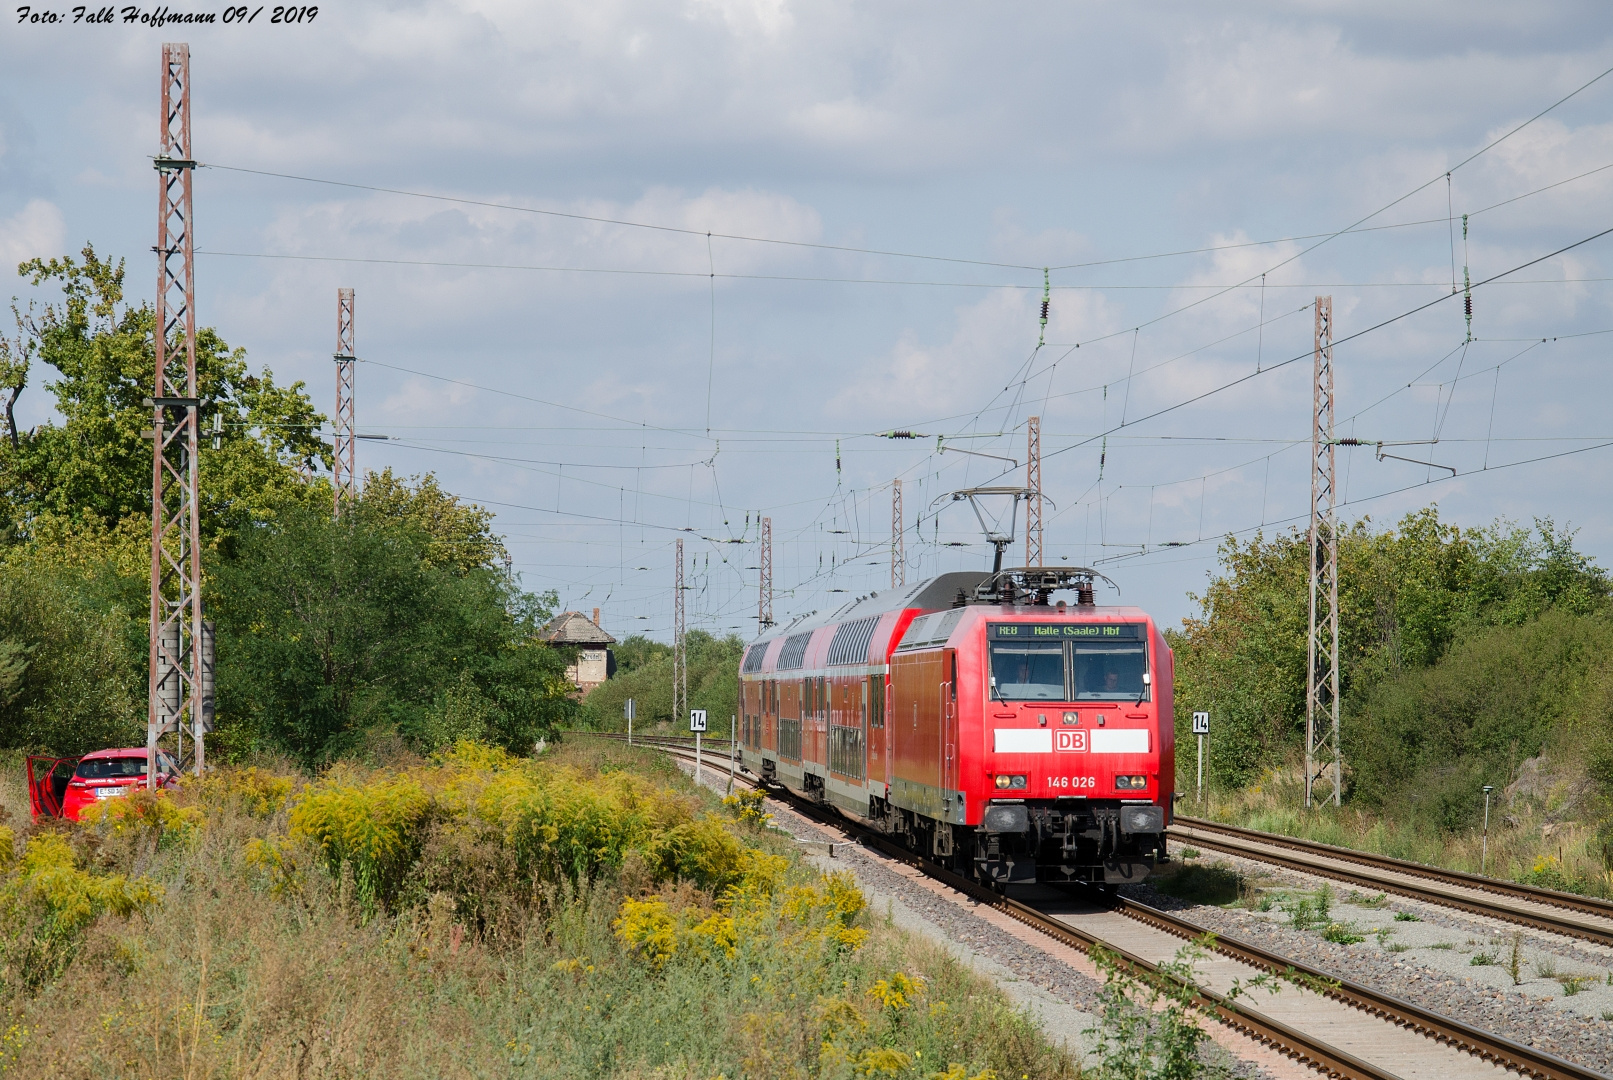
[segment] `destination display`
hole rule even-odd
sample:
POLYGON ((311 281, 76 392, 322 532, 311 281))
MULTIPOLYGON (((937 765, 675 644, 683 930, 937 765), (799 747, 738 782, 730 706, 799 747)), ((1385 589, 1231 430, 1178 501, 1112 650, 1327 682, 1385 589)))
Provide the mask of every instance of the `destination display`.
POLYGON ((988 635, 991 640, 1021 640, 1025 641, 1063 639, 1133 640, 1142 640, 1144 636, 1144 624, 1095 623, 1081 624, 994 623, 988 625, 988 635))

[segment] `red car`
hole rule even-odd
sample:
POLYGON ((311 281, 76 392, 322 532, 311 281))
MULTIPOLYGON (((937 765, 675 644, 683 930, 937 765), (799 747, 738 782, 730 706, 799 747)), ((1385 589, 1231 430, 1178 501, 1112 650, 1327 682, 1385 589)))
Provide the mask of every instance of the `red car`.
MULTIPOLYGON (((79 758, 28 757, 27 762, 28 786, 33 817, 58 816, 77 821, 86 807, 109 798, 121 797, 146 783, 147 753, 146 748, 124 748, 96 751, 79 758)), ((159 749, 157 786, 164 789, 178 782, 180 770, 170 755, 159 749)))

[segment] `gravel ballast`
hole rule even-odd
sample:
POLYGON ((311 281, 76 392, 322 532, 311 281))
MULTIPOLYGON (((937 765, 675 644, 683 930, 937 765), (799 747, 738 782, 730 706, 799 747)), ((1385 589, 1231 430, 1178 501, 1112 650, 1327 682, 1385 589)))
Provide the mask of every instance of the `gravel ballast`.
POLYGON ((1301 962, 1604 1073, 1613 1072, 1613 951, 1604 947, 1394 895, 1364 894, 1336 882, 1216 852, 1189 861, 1204 865, 1219 864, 1244 876, 1246 896, 1262 892, 1272 901, 1269 910, 1190 903, 1165 894, 1147 884, 1123 890, 1134 899, 1170 911, 1210 929, 1290 957, 1301 962), (1324 939, 1325 924, 1298 930, 1282 905, 1314 896, 1325 885, 1334 897, 1327 922, 1362 936, 1364 940, 1346 944, 1324 939), (1516 946, 1518 983, 1513 983, 1512 958, 1516 946))

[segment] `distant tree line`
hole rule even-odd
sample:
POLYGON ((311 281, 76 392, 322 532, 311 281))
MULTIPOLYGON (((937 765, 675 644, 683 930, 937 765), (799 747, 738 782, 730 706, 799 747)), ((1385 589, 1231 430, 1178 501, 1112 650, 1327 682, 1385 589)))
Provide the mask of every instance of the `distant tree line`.
MULTIPOLYGON (((1447 828, 1467 824, 1482 803, 1481 785, 1509 783, 1520 763, 1552 746, 1602 762, 1613 792, 1613 637, 1607 574, 1574 548, 1572 534, 1545 518, 1527 529, 1507 522, 1468 531, 1440 521, 1436 508, 1407 515, 1395 529, 1379 530, 1365 519, 1343 530, 1339 540, 1341 727, 1349 797, 1369 807, 1416 807, 1447 828)), ((1210 770, 1217 783, 1238 787, 1303 755, 1306 705, 1309 546, 1307 534, 1297 530, 1271 538, 1229 539, 1220 550, 1220 567, 1181 630, 1168 635, 1176 654, 1177 731, 1186 732, 1191 711, 1211 710, 1210 770)), ((1185 736, 1178 755, 1179 776, 1187 783, 1195 759, 1185 736)))
MULTIPOLYGON (((674 732, 687 734, 688 717, 673 717, 673 648, 634 633, 615 647, 617 669, 615 677, 590 692, 583 703, 582 723, 597 730, 625 730, 623 706, 629 697, 635 700, 635 730, 646 730, 655 724, 670 723, 674 732)), ((726 736, 731 716, 737 714, 737 681, 744 643, 734 634, 719 638, 703 630, 693 630, 685 633, 690 708, 707 710, 710 732, 726 736)))
MULTIPOLYGON (((486 510, 459 502, 430 476, 405 480, 386 471, 368 476, 354 511, 334 520, 328 481, 309 478, 332 454, 303 383, 278 385, 269 370, 250 371, 244 354, 209 328, 196 334, 201 427, 221 426, 220 446, 204 440, 199 460, 204 604, 218 631, 217 724, 213 754, 284 753, 312 766, 395 740, 427 751, 468 735, 521 751, 570 722, 577 709, 564 679, 565 655, 534 640, 556 599, 513 589, 501 569, 504 550, 486 510)), ((143 743, 146 716, 152 444, 141 432, 150 426, 154 362, 152 310, 122 300, 123 269, 85 247, 81 257, 30 261, 19 269, 34 285, 59 285, 61 300, 18 310, 15 336, 0 341, 0 400, 7 401, 7 428, 0 440, 0 748, 74 753, 105 746, 143 743), (21 432, 13 420, 17 397, 41 376, 61 419, 21 432)))

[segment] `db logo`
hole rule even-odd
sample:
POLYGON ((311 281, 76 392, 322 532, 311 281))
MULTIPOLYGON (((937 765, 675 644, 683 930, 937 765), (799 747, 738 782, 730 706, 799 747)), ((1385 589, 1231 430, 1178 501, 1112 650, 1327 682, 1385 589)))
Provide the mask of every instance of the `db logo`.
POLYGON ((1083 730, 1056 730, 1055 735, 1056 739, 1055 746, 1056 750, 1063 752, 1086 752, 1088 748, 1087 743, 1087 732, 1083 730))

